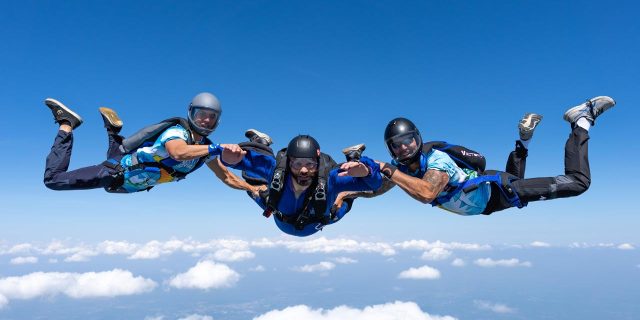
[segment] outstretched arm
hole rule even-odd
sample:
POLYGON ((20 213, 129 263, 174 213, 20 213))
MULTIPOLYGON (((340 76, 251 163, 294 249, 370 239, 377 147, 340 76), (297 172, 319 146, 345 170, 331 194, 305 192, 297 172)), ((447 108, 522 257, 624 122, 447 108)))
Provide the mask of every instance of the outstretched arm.
POLYGON ((360 197, 366 198, 370 198, 375 197, 384 193, 388 191, 396 185, 388 179, 384 178, 382 182, 382 186, 374 191, 348 191, 340 192, 337 196, 333 207, 337 208, 336 209, 341 207, 345 199, 354 199, 360 197))
POLYGON ((427 170, 422 179, 413 177, 396 170, 386 163, 381 163, 382 172, 391 179, 391 181, 397 185, 413 198, 425 204, 433 201, 444 189, 449 181, 449 175, 443 171, 432 169, 427 170))
POLYGON ((216 176, 219 179, 228 186, 234 189, 249 191, 256 196, 260 190, 266 189, 266 185, 260 186, 255 186, 251 185, 245 181, 228 170, 228 168, 222 164, 219 158, 213 160, 208 162, 207 165, 213 172, 216 176))
POLYGON ((360 197, 367 198, 372 198, 383 194, 392 189, 396 185, 392 181, 385 177, 383 179, 381 187, 374 191, 352 191, 342 192, 337 196, 340 198, 356 198, 360 197))
POLYGON ((179 139, 173 139, 165 142, 165 147, 170 157, 177 161, 183 161, 190 160, 202 157, 207 155, 211 152, 209 151, 210 145, 189 145, 185 140, 179 139))
POLYGON ((222 150, 220 159, 222 164, 228 167, 239 170, 245 171, 268 181, 270 180, 276 165, 276 159, 271 155, 267 155, 251 150, 243 150, 238 144, 221 144, 220 146, 222 150))

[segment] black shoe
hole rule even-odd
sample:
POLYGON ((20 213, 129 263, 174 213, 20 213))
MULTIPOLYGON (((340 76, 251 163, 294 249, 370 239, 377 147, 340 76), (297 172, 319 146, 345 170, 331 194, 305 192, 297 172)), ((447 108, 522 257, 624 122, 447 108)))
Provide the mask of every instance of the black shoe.
POLYGON ((366 148, 366 144, 356 144, 358 145, 351 146, 343 149, 342 152, 346 157, 347 162, 348 161, 359 161, 363 152, 366 148))
POLYGON ((248 129, 245 133, 245 138, 246 136, 249 140, 249 141, 262 144, 266 146, 270 146, 272 144, 272 140, 269 135, 266 134, 254 129, 248 129))
POLYGON ((99 111, 103 119, 104 125, 107 130, 108 131, 115 134, 118 134, 122 128, 123 124, 122 120, 120 119, 115 111, 109 108, 105 107, 99 107, 99 111))
POLYGON ((80 126, 83 121, 81 117, 60 102, 56 100, 51 98, 47 98, 44 102, 47 107, 51 109, 56 123, 60 125, 65 124, 70 125, 74 129, 80 126))

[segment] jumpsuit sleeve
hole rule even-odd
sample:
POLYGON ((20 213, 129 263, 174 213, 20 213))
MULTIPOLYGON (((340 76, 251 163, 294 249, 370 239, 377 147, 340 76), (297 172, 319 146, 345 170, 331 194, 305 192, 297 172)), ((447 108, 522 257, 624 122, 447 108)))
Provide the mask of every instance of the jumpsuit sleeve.
POLYGON ((354 177, 346 176, 342 177, 338 176, 339 169, 335 169, 330 172, 329 179, 329 184, 331 185, 333 192, 337 193, 345 191, 376 191, 382 184, 382 177, 380 171, 379 165, 371 159, 367 157, 362 157, 360 161, 368 167, 370 171, 369 175, 365 177, 354 177))
POLYGON ((221 159, 222 163, 226 166, 236 169, 248 172, 249 173, 255 175, 268 181, 271 177, 275 168, 276 162, 273 156, 266 155, 256 152, 252 150, 247 150, 246 154, 240 162, 234 165, 229 164, 225 162, 221 159))

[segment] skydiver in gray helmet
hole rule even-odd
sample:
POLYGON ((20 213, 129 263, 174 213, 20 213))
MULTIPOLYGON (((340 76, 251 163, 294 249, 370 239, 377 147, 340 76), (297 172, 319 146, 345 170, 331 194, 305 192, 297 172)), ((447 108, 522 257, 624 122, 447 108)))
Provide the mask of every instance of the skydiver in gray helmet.
POLYGON ((51 98, 45 99, 45 105, 50 109, 59 128, 50 153, 47 157, 44 182, 47 187, 54 190, 73 190, 103 188, 109 192, 126 193, 148 190, 159 184, 183 179, 189 174, 199 168, 214 151, 217 145, 212 143, 207 137, 218 127, 222 111, 219 100, 212 93, 202 92, 195 96, 188 105, 187 119, 178 117, 168 119, 141 129, 126 139, 119 134, 124 123, 113 109, 103 107, 99 108, 108 136, 109 144, 106 161, 96 165, 68 171, 73 141, 73 131, 81 125, 83 121, 79 115, 59 101, 51 98))

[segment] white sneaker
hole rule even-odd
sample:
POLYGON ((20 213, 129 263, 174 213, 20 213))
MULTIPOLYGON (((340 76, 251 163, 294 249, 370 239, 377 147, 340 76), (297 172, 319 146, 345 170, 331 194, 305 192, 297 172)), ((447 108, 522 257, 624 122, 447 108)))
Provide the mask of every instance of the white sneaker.
POLYGON ((586 102, 572 108, 566 111, 563 118, 572 124, 576 123, 577 120, 584 117, 593 125, 595 125, 595 119, 600 115, 607 110, 611 108, 615 105, 615 101, 611 97, 605 96, 599 96, 588 100, 586 102))
POLYGON ((246 137, 252 142, 261 143, 266 145, 267 146, 271 145, 273 143, 271 138, 270 136, 255 129, 249 129, 245 131, 245 137, 246 137))
POLYGON ((520 140, 525 141, 531 139, 533 135, 534 131, 536 127, 542 120, 543 116, 538 114, 532 113, 528 113, 523 116, 518 125, 519 131, 520 140))

